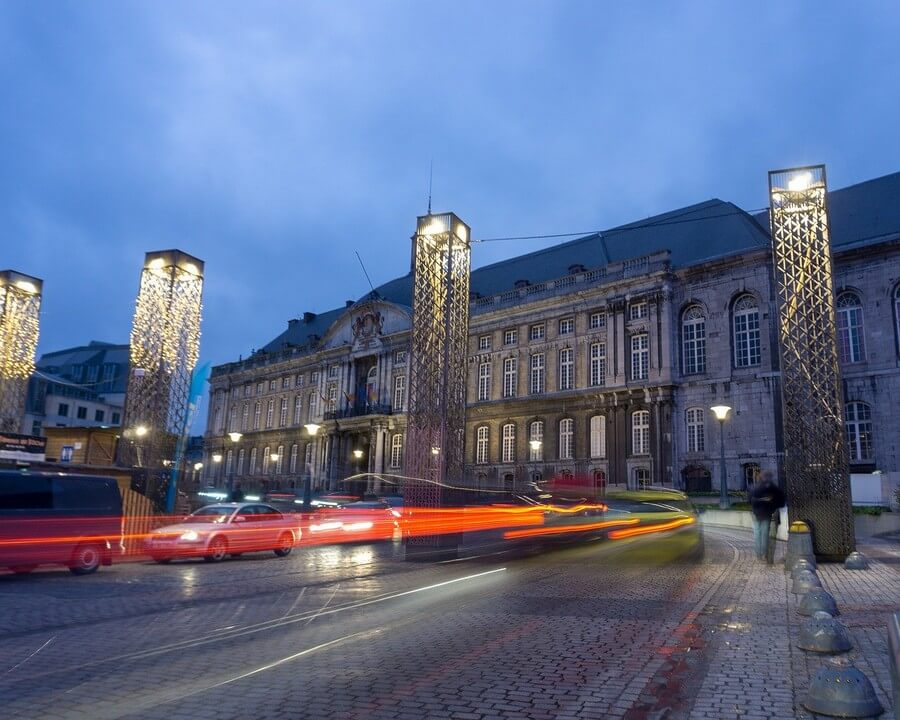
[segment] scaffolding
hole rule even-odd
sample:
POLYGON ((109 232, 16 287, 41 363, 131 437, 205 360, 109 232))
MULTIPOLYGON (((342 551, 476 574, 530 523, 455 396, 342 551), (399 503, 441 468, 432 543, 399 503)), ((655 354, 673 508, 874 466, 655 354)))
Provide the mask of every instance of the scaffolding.
POLYGON ((19 433, 24 414, 28 383, 35 366, 35 356, 39 333, 42 280, 11 270, 0 271, 0 431, 8 433, 19 433))

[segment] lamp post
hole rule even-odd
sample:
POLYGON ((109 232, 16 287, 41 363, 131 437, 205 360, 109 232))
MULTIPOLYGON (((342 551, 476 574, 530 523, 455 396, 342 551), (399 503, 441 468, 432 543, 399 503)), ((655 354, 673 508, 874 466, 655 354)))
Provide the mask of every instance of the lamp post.
MULTIPOLYGON (((234 454, 232 451, 232 459, 231 459, 229 476, 227 482, 229 494, 233 489, 235 460, 234 454)), ((242 433, 238 432, 231 432, 227 434, 233 446, 237 444, 242 439, 242 433)))
POLYGON ((212 477, 213 475, 213 481, 216 486, 218 486, 219 476, 219 469, 221 466, 222 457, 223 457, 221 453, 214 453, 211 457, 213 464, 214 462, 212 477))
POLYGON ((727 509, 731 506, 728 494, 726 469, 725 464, 724 435, 724 424, 732 407, 722 405, 710 407, 720 424, 720 509, 727 509))
MULTIPOLYGON (((311 468, 307 468, 304 475, 303 494, 303 503, 302 507, 305 512, 309 512, 311 508, 311 468)), ((312 423, 307 423, 305 428, 312 442, 321 428, 320 424, 312 423)))
POLYGON ((269 457, 273 469, 272 473, 273 487, 272 489, 276 489, 277 481, 276 483, 276 478, 278 467, 278 461, 280 458, 279 452, 271 452, 269 457))
POLYGON ((199 490, 198 482, 197 477, 199 473, 203 467, 203 462, 196 462, 193 466, 194 473, 192 479, 192 483, 195 487, 195 489, 199 490))
MULTIPOLYGON (((530 456, 531 463, 536 463, 540 461, 541 457, 542 441, 537 439, 533 439, 529 441, 529 446, 531 451, 530 456)), ((532 476, 530 480, 532 485, 537 486, 537 484, 534 479, 536 472, 533 464, 532 469, 532 476)))

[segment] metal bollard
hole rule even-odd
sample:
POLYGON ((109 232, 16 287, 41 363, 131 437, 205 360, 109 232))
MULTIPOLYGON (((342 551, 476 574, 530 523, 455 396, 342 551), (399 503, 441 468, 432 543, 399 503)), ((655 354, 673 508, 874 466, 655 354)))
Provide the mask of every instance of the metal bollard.
POLYGON ((861 553, 857 551, 854 551, 849 554, 845 560, 844 565, 846 569, 855 570, 861 570, 868 569, 869 565, 867 558, 861 553))
POLYGON ((839 656, 828 660, 826 665, 821 668, 812 679, 807 698, 802 705, 812 712, 833 717, 850 718, 867 718, 880 715, 884 709, 877 697, 871 681, 846 658, 839 656))
POLYGON ((817 575, 813 571, 802 570, 793 579, 791 591, 794 594, 804 595, 812 590, 819 590, 823 588, 817 575))
POLYGON ((853 647, 846 627, 837 620, 831 617, 823 619, 812 617, 801 626, 797 645, 801 649, 813 652, 831 654, 847 652, 853 647))
POLYGON ((894 716, 895 720, 900 720, 900 612, 892 614, 889 618, 888 623, 889 649, 894 716))
POLYGON ((836 603, 832 595, 820 588, 816 590, 811 590, 804 595, 797 609, 798 614, 805 616, 813 616, 818 611, 822 611, 826 612, 833 617, 839 614, 836 603))
POLYGON ((809 526, 805 522, 799 521, 795 521, 789 526, 787 549, 785 559, 785 568, 788 572, 792 570, 795 562, 800 559, 805 559, 815 565, 815 557, 813 549, 812 537, 809 526))

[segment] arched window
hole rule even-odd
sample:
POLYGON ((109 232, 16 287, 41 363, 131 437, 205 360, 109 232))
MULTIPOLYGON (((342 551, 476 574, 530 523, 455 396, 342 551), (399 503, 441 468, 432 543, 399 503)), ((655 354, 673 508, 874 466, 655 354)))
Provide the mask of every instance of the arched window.
POLYGON ((573 441, 574 437, 574 419, 567 418, 560 421, 559 430, 559 460, 569 460, 573 459, 574 453, 573 441))
POLYGON ((282 474, 283 468, 284 446, 279 444, 277 451, 277 456, 276 466, 275 470, 276 474, 282 474))
POLYGON ((268 474, 270 459, 270 447, 266 446, 263 451, 262 466, 262 475, 268 474))
POLYGON ((366 402, 370 405, 375 405, 378 401, 378 392, 377 381, 378 369, 377 365, 373 365, 369 370, 367 375, 366 390, 366 402))
POLYGON ((531 422, 529 429, 529 460, 533 462, 539 462, 543 460, 543 447, 544 425, 543 421, 538 420, 531 422))
POLYGON ((686 412, 686 424, 687 452, 703 452, 705 449, 705 412, 704 408, 689 408, 686 412))
POLYGON ((650 414, 648 410, 640 410, 632 413, 632 453, 635 455, 645 455, 650 453, 650 414))
POLYGON ((489 428, 485 426, 482 426, 476 429, 476 463, 488 463, 488 458, 489 428))
POLYGON ((515 462, 515 425, 512 423, 503 424, 502 431, 502 463, 508 463, 515 462))
POLYGON ((291 474, 295 474, 297 471, 297 463, 299 450, 299 446, 297 444, 293 444, 291 448, 289 471, 291 474))
POLYGON ((705 317, 700 306, 694 305, 687 308, 682 317, 682 332, 683 370, 684 374, 697 374, 706 372, 705 344, 706 346, 705 317))
POLYGON ((863 309, 858 294, 851 292, 843 292, 838 296, 836 305, 837 339, 840 363, 844 364, 864 362, 865 356, 863 325, 863 309))
POLYGON ((257 448, 252 448, 250 452, 249 467, 249 474, 252 475, 256 473, 257 469, 257 448))
POLYGON ((590 452, 592 458, 606 458, 606 418, 601 415, 597 415, 590 418, 590 452))
POLYGON ((397 469, 401 467, 403 452, 403 433, 395 433, 391 439, 391 457, 390 464, 391 468, 397 469))
POLYGON ((867 404, 859 402, 850 402, 845 404, 845 426, 849 458, 851 462, 860 462, 871 461, 874 456, 873 452, 872 433, 871 410, 867 404))
POLYGON ((750 295, 743 295, 734 303, 733 312, 733 325, 734 363, 736 367, 748 367, 759 365, 761 361, 759 310, 756 300, 750 295))
POLYGON ((244 472, 245 454, 245 449, 240 449, 238 453, 237 467, 236 471, 236 475, 242 476, 244 472))

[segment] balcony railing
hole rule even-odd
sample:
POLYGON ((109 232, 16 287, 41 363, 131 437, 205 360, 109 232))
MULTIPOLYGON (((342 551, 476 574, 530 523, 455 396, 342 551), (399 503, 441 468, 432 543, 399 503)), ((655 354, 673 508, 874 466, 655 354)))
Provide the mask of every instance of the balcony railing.
POLYGON ((347 406, 341 409, 324 412, 324 419, 329 420, 333 420, 345 418, 366 416, 371 415, 388 415, 392 414, 392 406, 387 404, 373 403, 367 403, 363 405, 347 406))

